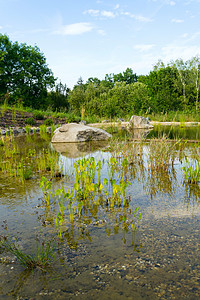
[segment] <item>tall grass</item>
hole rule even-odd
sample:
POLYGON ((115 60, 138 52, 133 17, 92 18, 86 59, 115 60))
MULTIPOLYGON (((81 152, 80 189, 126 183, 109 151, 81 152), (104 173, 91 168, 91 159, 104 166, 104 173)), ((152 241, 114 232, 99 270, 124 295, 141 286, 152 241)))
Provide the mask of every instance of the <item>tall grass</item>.
POLYGON ((46 245, 39 240, 38 242, 37 240, 37 251, 36 255, 33 255, 27 254, 21 250, 19 246, 15 243, 13 243, 11 239, 7 237, 2 237, 0 242, 0 246, 3 250, 8 252, 15 256, 19 262, 22 266, 31 270, 37 268, 46 271, 47 267, 49 267, 52 262, 54 259, 54 252, 55 244, 51 245, 53 244, 50 242, 46 244, 46 245))
POLYGON ((183 166, 182 170, 185 176, 185 182, 195 184, 200 181, 200 162, 190 163, 187 161, 186 160, 186 164, 187 165, 183 166))

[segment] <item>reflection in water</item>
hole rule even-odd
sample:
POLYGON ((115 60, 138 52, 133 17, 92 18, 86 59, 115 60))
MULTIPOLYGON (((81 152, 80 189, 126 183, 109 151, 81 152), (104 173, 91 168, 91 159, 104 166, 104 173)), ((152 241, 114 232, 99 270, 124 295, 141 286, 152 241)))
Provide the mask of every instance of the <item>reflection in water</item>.
POLYGON ((85 155, 96 151, 104 147, 108 144, 108 141, 93 141, 93 142, 65 143, 55 143, 51 144, 52 146, 56 151, 69 158, 75 158, 85 156, 85 155))
POLYGON ((145 137, 149 137, 148 136, 153 129, 132 129, 130 130, 129 131, 130 135, 133 139, 137 140, 141 140, 147 138, 145 137))
POLYGON ((184 183, 183 185, 185 188, 185 197, 184 195, 185 203, 189 206, 191 202, 194 203, 199 203, 200 201, 200 188, 199 184, 194 184, 184 183))
POLYGON ((148 196, 152 199, 159 193, 162 193, 167 194, 171 197, 173 197, 177 184, 176 172, 174 168, 169 166, 164 170, 162 169, 149 169, 147 173, 147 175, 144 181, 143 182, 143 186, 144 190, 148 196))

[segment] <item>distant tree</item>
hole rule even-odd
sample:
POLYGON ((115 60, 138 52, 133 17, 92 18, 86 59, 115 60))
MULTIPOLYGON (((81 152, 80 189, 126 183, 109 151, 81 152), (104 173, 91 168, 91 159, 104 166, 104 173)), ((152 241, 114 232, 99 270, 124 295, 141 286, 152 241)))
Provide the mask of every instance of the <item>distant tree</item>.
POLYGON ((194 87, 195 93, 195 107, 196 111, 199 110, 199 99, 200 81, 200 57, 198 56, 196 56, 188 60, 188 66, 190 73, 189 71, 190 77, 190 85, 191 83, 194 87))
POLYGON ((70 90, 71 89, 67 88, 66 83, 64 86, 61 82, 55 85, 55 89, 49 92, 48 91, 47 101, 47 105, 54 111, 58 110, 57 111, 61 110, 61 109, 66 111, 69 109, 69 105, 68 98, 70 90))
POLYGON ((129 84, 137 82, 138 78, 138 77, 134 72, 133 74, 133 70, 131 68, 127 68, 125 71, 125 72, 114 75, 113 74, 114 82, 126 82, 124 83, 129 84))
POLYGON ((72 90, 69 94, 69 99, 70 109, 74 111, 73 112, 79 115, 81 114, 81 109, 84 108, 85 104, 85 92, 86 86, 87 85, 83 84, 83 80, 81 76, 78 80, 76 86, 75 84, 72 90))
POLYGON ((169 66, 165 67, 160 66, 159 68, 155 67, 153 71, 151 71, 149 75, 145 76, 139 76, 139 82, 145 83, 148 89, 148 94, 150 98, 149 104, 151 109, 155 112, 165 112, 178 109, 181 107, 180 94, 179 90, 176 85, 176 82, 178 78, 178 71, 173 67, 169 66))
POLYGON ((52 72, 49 68, 46 62, 46 59, 44 55, 37 46, 33 47, 25 44, 26 43, 20 44, 17 42, 11 42, 8 36, 0 34, 0 97, 4 96, 8 92, 10 96, 10 101, 15 101, 21 99, 25 106, 31 106, 37 108, 43 105, 45 101, 47 94, 47 89, 54 86, 55 82, 55 79, 52 72))

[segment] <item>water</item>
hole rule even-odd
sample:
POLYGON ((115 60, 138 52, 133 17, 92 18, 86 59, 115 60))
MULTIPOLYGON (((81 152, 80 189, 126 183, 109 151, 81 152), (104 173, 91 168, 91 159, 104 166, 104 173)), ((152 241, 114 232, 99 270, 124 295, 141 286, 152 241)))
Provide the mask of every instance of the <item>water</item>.
MULTIPOLYGON (((84 212, 80 222, 76 219, 73 227, 67 218, 65 223, 64 240, 60 243, 52 216, 56 214, 58 207, 50 198, 50 208, 46 207, 42 201, 43 193, 39 186, 39 174, 34 174, 33 179, 28 180, 23 184, 6 175, 0 174, 0 217, 3 225, 7 224, 7 232, 2 226, 1 235, 9 234, 13 239, 17 238, 20 248, 27 253, 36 253, 36 238, 39 234, 41 240, 46 242, 50 240, 55 241, 55 260, 47 273, 37 269, 30 272, 24 269, 11 254, 1 251, 0 258, 0 299, 198 299, 200 295, 200 258, 199 249, 200 231, 199 227, 200 215, 200 185, 184 185, 184 177, 181 169, 184 163, 184 156, 194 157, 197 150, 194 145, 186 144, 180 151, 175 159, 174 166, 169 165, 165 170, 152 170, 148 168, 147 158, 149 147, 148 143, 142 146, 142 158, 132 150, 132 160, 128 167, 126 175, 132 185, 127 187, 127 196, 131 198, 128 207, 118 207, 110 209, 104 205, 90 206, 84 212), (131 226, 124 226, 131 221, 132 214, 137 206, 143 217, 137 230, 133 232, 131 226), (123 227, 120 215, 124 216, 126 223, 123 227)), ((66 175, 53 181, 52 190, 73 185, 74 181, 73 163, 81 156, 94 156, 95 160, 104 159, 105 163, 101 174, 102 178, 108 176, 109 169, 107 163, 111 155, 109 151, 101 151, 109 145, 100 145, 104 148, 90 145, 90 155, 84 147, 72 151, 73 155, 62 149, 59 159, 66 175)), ((49 138, 43 139, 36 137, 32 141, 23 137, 16 140, 23 151, 26 147, 40 151, 44 147, 52 147, 49 143, 49 138)), ((120 152, 115 155, 120 157, 120 152)))

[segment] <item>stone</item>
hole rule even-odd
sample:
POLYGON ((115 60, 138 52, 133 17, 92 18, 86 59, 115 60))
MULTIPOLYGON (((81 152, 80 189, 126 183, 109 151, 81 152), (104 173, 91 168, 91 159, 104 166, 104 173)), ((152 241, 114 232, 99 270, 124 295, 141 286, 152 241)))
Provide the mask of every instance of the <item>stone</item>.
POLYGON ((100 141, 107 140, 112 137, 110 134, 103 130, 98 128, 94 128, 86 125, 74 123, 64 124, 63 126, 56 129, 52 138, 52 143, 68 143, 79 142, 96 141, 100 141))
POLYGON ((153 128, 153 127, 146 118, 145 118, 141 116, 139 116, 133 115, 130 120, 128 124, 128 129, 132 129, 136 128, 141 129, 148 129, 153 128))
POLYGON ((85 120, 81 120, 79 123, 79 124, 86 125, 87 124, 85 120))

